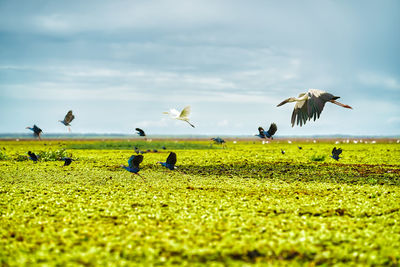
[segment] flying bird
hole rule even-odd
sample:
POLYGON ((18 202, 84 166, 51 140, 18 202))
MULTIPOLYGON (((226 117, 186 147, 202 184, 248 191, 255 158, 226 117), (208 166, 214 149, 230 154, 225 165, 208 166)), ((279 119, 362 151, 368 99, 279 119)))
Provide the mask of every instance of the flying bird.
POLYGON ((40 134, 41 136, 42 132, 42 129, 41 129, 35 125, 32 127, 26 127, 26 129, 28 129, 32 131, 33 131, 33 133, 34 137, 38 137, 39 140, 41 140, 40 134))
POLYGON ((70 132, 70 128, 69 126, 72 126, 70 124, 75 117, 72 113, 72 110, 69 110, 67 114, 65 116, 64 120, 59 120, 59 122, 60 122, 66 126, 68 126, 68 129, 70 132))
POLYGON ((212 139, 215 143, 219 144, 221 144, 225 143, 225 140, 219 137, 215 137, 217 138, 211 138, 211 141, 212 139))
POLYGON ((261 127, 258 128, 259 134, 254 136, 257 136, 261 138, 269 138, 273 139, 272 135, 273 136, 276 133, 277 129, 277 125, 275 123, 271 123, 271 124, 268 131, 267 132, 261 127))
POLYGON ((326 102, 330 102, 345 108, 353 109, 349 105, 345 105, 335 100, 341 97, 335 96, 327 92, 317 89, 309 89, 307 93, 303 93, 299 94, 298 98, 291 97, 283 101, 277 105, 278 107, 290 102, 296 102, 292 115, 291 120, 292 128, 296 124, 301 126, 305 124, 307 120, 311 120, 313 118, 314 122, 318 118, 319 118, 322 111, 326 102))
POLYGON ((135 128, 135 130, 136 130, 138 135, 141 136, 146 136, 145 132, 141 129, 139 128, 135 128))
POLYGON ((195 128, 195 126, 189 122, 189 118, 191 110, 191 108, 190 106, 186 106, 181 112, 175 109, 170 109, 170 111, 168 112, 163 112, 163 114, 167 114, 172 118, 184 121, 188 123, 188 124, 194 128, 195 128))
POLYGON ((29 159, 35 162, 39 161, 38 160, 38 158, 36 154, 30 151, 28 151, 29 159))
POLYGON ((338 161, 340 159, 339 155, 342 153, 342 149, 341 148, 337 149, 336 148, 335 146, 332 151, 332 155, 329 157, 331 157, 336 160, 338 161))
POLYGON ((174 170, 175 169, 175 165, 177 161, 176 153, 172 152, 171 152, 167 158, 166 162, 157 162, 159 163, 163 166, 171 170, 174 170))
POLYGON ((64 165, 62 166, 67 166, 71 164, 73 160, 72 158, 68 157, 64 157, 60 159, 64 161, 64 165))
POLYGON ((143 160, 143 155, 133 155, 129 158, 128 162, 128 166, 120 165, 121 167, 130 172, 139 176, 145 181, 145 179, 138 173, 140 170, 139 166, 140 164, 143 160))

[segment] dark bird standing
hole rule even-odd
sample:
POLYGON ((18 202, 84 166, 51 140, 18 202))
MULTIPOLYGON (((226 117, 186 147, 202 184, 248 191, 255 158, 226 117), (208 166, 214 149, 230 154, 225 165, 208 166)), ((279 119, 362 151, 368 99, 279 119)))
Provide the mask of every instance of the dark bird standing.
POLYGON ((175 165, 177 161, 176 153, 172 152, 171 152, 167 158, 166 162, 157 162, 159 163, 163 166, 171 170, 174 170, 175 169, 175 165))
POLYGON ((40 134, 41 136, 42 132, 42 129, 41 129, 35 125, 32 127, 26 127, 26 129, 28 129, 32 131, 33 131, 33 133, 34 137, 38 137, 39 140, 41 140, 40 134))
POLYGON ((28 151, 29 159, 35 162, 39 161, 38 160, 38 158, 36 154, 30 151, 28 151))
POLYGON ((336 148, 335 146, 332 151, 332 155, 329 157, 331 157, 336 160, 338 161, 340 159, 339 155, 342 153, 342 149, 341 148, 337 149, 336 148))
POLYGON ((215 143, 219 144, 221 144, 225 143, 225 140, 221 139, 223 138, 217 137, 215 138, 211 138, 211 141, 212 139, 215 143))
POLYGON ((276 133, 277 129, 277 125, 275 123, 271 123, 271 124, 268 131, 267 132, 261 127, 258 128, 259 134, 254 136, 257 136, 264 139, 269 138, 273 139, 272 135, 273 136, 276 133))
POLYGON ((62 166, 67 166, 71 164, 73 160, 72 158, 68 157, 64 157, 60 159, 64 161, 64 165, 62 166))
POLYGON ((146 136, 145 132, 141 129, 139 128, 135 128, 135 130, 136 130, 138 135, 141 136, 146 136))
POLYGON ((295 123, 301 127, 303 125, 309 120, 313 118, 314 122, 317 118, 319 118, 322 111, 326 102, 330 102, 345 108, 353 109, 349 106, 336 101, 339 97, 318 89, 309 89, 307 93, 303 93, 299 94, 298 98, 291 97, 283 101, 277 105, 278 107, 290 102, 296 102, 292 115, 291 120, 292 128, 295 123))
POLYGON ((281 149, 281 153, 284 154, 285 154, 285 151, 281 149))

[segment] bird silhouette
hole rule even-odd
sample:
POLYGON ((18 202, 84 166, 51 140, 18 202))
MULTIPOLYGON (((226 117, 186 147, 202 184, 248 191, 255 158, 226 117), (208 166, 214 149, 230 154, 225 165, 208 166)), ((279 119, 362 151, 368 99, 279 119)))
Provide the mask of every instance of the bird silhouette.
POLYGON ((188 124, 194 128, 195 128, 195 126, 189 122, 189 117, 191 112, 191 108, 190 106, 186 106, 181 112, 175 109, 170 109, 170 111, 168 112, 163 112, 163 114, 167 114, 172 118, 184 121, 188 123, 188 124))
POLYGON ((59 122, 60 122, 66 126, 68 126, 68 131, 71 131, 69 126, 71 126, 70 124, 75 117, 72 113, 72 110, 69 110, 67 114, 65 116, 64 120, 59 120, 59 122))
POLYGON ((258 128, 259 133, 260 134, 254 135, 265 139, 268 138, 273 139, 273 135, 276 133, 277 129, 277 125, 275 123, 271 123, 271 124, 268 131, 267 132, 261 127, 258 128))
POLYGON ((225 140, 219 137, 215 137, 217 138, 211 138, 211 141, 212 139, 215 143, 220 144, 226 143, 225 140))
POLYGON ((322 111, 326 102, 330 102, 345 108, 353 109, 349 106, 336 101, 339 97, 318 89, 309 89, 307 93, 303 93, 299 94, 298 98, 291 97, 283 101, 277 105, 278 107, 290 102, 296 102, 292 115, 291 120, 292 128, 295 123, 301 127, 303 125, 309 120, 313 118, 314 122, 317 118, 319 118, 322 111))
POLYGON ((281 149, 281 153, 284 154, 285 154, 285 151, 281 149))
POLYGON ((40 135, 42 134, 42 128, 41 130, 38 126, 34 125, 33 127, 26 127, 26 129, 28 129, 32 131, 33 131, 34 138, 35 137, 37 137, 40 141, 41 139, 40 135))
POLYGON ((331 157, 336 160, 338 161, 340 159, 339 155, 342 153, 342 149, 341 148, 337 149, 336 148, 335 146, 332 151, 332 155, 329 157, 331 157))
POLYGON ((300 146, 297 147, 299 148, 297 149, 302 150, 302 147, 300 146))
POLYGON ((68 157, 64 157, 60 159, 64 161, 64 165, 62 166, 67 166, 71 164, 73 160, 72 158, 68 157))
POLYGON ((174 170, 175 169, 175 165, 177 161, 176 153, 172 152, 171 151, 168 157, 167 156, 166 162, 157 162, 159 163, 163 166, 171 170, 174 170))
POLYGON ((139 128, 135 128, 135 130, 136 130, 138 135, 141 136, 146 136, 145 132, 141 129, 139 128))
POLYGON ((139 173, 140 169, 139 166, 140 164, 143 160, 143 155, 133 155, 129 158, 128 162, 128 166, 123 165, 119 165, 123 168, 131 173, 139 176, 145 181, 144 177, 142 177, 139 173))
POLYGON ((39 161, 38 160, 38 156, 34 153, 30 151, 28 151, 29 159, 35 162, 39 161))

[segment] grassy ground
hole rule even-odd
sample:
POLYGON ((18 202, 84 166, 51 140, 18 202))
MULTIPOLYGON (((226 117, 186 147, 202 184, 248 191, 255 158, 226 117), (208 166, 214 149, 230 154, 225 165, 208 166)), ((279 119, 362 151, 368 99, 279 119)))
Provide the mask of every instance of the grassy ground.
POLYGON ((289 142, 276 140, 271 143, 231 141, 224 147, 205 141, 106 141, 57 141, 0 141, 0 262, 2 266, 79 264, 86 265, 148 265, 165 264, 198 265, 239 265, 255 263, 269 265, 327 264, 360 265, 400 265, 400 144, 380 142, 375 144, 320 142, 289 142), (141 173, 147 179, 146 183, 119 167, 132 155, 134 145, 142 150, 156 149, 160 152, 144 154, 141 173), (165 159, 171 149, 178 154, 178 171, 170 172, 155 163, 165 159), (334 146, 343 148, 342 160, 336 161, 328 156, 334 146), (77 160, 67 167, 61 167, 63 162, 55 160, 61 155, 70 155, 77 160), (40 162, 34 163, 25 159, 27 150, 43 155, 40 162))

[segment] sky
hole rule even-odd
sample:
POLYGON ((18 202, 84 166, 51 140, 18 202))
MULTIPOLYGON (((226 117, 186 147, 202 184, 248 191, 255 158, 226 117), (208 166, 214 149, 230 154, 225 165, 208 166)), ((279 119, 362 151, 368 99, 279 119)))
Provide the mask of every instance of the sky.
POLYGON ((171 134, 216 135, 255 135, 259 126, 266 128, 274 121, 278 126, 277 135, 400 135, 400 1, 393 0, 379 1, 292 1, 178 0, 98 1, 60 1, 48 0, 28 1, 0 0, 0 133, 29 132, 24 127, 36 124, 46 133, 67 133, 67 128, 59 122, 71 108, 76 116, 71 128, 74 133, 134 133, 134 128, 141 127, 149 135, 171 134), (306 92, 309 88, 317 88, 341 97, 338 101, 353 106, 352 111, 327 102, 319 120, 307 122, 303 127, 292 127, 290 122, 294 103, 276 107, 284 99, 306 92), (188 105, 192 107, 191 121, 197 128, 193 128, 184 122, 173 120, 161 113, 171 108, 182 109, 188 105))

